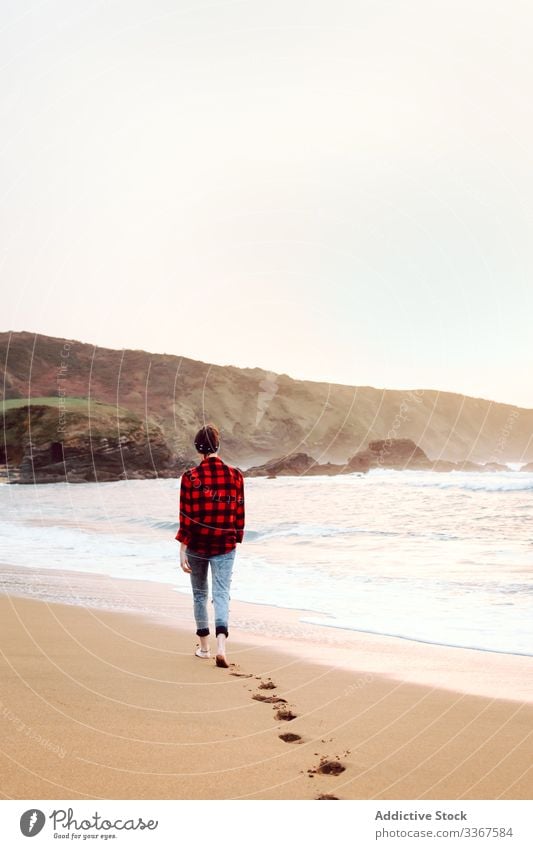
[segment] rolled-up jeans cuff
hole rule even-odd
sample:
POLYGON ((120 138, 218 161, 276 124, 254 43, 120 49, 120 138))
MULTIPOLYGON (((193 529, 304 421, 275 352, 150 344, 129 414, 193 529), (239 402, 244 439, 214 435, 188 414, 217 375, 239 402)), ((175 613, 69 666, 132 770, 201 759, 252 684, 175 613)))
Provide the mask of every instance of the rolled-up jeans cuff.
POLYGON ((223 634, 227 637, 229 636, 227 627, 223 625, 217 625, 216 628, 216 636, 220 635, 218 634, 223 634))
POLYGON ((196 635, 200 637, 208 636, 210 632, 208 628, 200 628, 196 630, 196 635))

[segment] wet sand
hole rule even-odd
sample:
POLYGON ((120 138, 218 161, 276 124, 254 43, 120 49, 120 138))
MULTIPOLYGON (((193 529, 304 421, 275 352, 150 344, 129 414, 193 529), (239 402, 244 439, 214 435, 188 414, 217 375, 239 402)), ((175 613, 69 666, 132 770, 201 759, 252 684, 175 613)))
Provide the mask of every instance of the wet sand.
POLYGON ((338 631, 320 645, 320 635, 333 629, 312 629, 311 640, 298 612, 233 603, 228 648, 229 670, 215 668, 215 661, 195 658, 190 598, 161 586, 65 573, 56 580, 72 580, 78 591, 77 605, 53 603, 11 595, 0 596, 1 633, 0 756, 3 795, 7 798, 64 799, 90 798, 257 799, 315 799, 322 795, 348 799, 530 799, 533 788, 533 699, 529 697, 532 663, 528 658, 444 648, 338 631), (90 605, 91 586, 95 600, 102 596, 102 581, 119 606, 127 601, 131 612, 113 612, 90 605), (493 696, 466 692, 469 674, 473 690, 494 690, 493 696), (411 668, 416 684, 399 673, 411 668), (292 622, 295 633, 288 639, 286 630, 292 622), (463 693, 451 685, 463 681, 463 693))

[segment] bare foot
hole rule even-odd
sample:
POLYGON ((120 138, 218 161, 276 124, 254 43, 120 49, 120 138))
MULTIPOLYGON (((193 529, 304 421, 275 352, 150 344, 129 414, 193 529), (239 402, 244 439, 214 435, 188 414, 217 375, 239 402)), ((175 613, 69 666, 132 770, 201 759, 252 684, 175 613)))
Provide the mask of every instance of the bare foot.
POLYGON ((229 664, 227 661, 225 656, 217 653, 216 658, 216 666, 218 667, 225 668, 229 668, 229 664))

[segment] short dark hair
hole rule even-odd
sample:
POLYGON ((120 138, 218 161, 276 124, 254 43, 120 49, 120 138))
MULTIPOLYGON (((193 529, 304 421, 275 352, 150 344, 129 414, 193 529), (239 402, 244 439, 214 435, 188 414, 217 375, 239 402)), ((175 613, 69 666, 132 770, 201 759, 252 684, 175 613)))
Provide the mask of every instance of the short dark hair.
POLYGON ((208 424, 200 429, 197 433, 194 440, 194 444, 197 451, 204 455, 217 452, 220 444, 219 436, 219 432, 216 426, 212 424, 208 424))

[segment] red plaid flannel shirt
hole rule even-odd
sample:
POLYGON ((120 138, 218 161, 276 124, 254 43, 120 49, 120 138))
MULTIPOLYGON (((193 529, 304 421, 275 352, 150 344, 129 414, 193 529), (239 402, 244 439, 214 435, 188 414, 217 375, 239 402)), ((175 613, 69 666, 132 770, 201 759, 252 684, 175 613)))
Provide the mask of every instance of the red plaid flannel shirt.
POLYGON ((207 557, 228 552, 234 548, 236 544, 242 542, 245 522, 244 485, 243 475, 240 471, 225 464, 219 457, 212 456, 203 459, 199 465, 184 472, 181 478, 180 497, 180 526, 175 538, 184 543, 193 551, 207 557))

